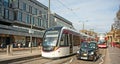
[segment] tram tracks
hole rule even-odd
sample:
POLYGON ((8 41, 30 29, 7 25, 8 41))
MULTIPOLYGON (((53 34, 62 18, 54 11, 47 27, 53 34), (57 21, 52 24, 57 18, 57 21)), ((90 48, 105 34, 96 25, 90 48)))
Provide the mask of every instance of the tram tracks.
POLYGON ((63 64, 65 62, 70 60, 70 58, 66 58, 52 59, 46 58, 39 56, 41 57, 32 58, 28 58, 18 61, 13 60, 15 61, 13 62, 5 63, 8 64, 63 64))
POLYGON ((30 58, 29 60, 29 58, 19 61, 8 63, 11 64, 46 64, 55 60, 50 59, 47 59, 42 57, 38 57, 36 58, 30 58))

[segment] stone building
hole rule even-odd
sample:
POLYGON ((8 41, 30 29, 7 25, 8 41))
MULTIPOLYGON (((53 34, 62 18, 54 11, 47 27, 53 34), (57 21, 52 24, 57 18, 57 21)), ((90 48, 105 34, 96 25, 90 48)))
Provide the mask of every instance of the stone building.
POLYGON ((114 22, 111 26, 111 30, 107 35, 109 42, 119 42, 120 44, 120 8, 116 15, 116 18, 114 22))
MULTIPOLYGON (((35 46, 39 46, 42 41, 43 34, 45 30, 45 29, 49 28, 48 25, 48 7, 42 4, 36 0, 0 0, 0 45, 2 44, 7 45, 5 44, 10 44, 10 43, 14 44, 14 47, 17 47, 17 44, 21 44, 22 46, 24 43, 27 48, 28 46, 30 41, 30 37, 32 37, 32 42, 33 44, 31 45, 35 46)), ((50 27, 59 25, 59 24, 63 26, 73 27, 71 22, 70 22, 62 17, 56 14, 51 15, 49 15, 53 17, 50 17, 50 22, 49 22, 50 27)))
POLYGON ((71 28, 74 28, 72 24, 73 23, 59 15, 55 13, 53 15, 52 13, 53 22, 50 24, 53 26, 63 26, 71 28))

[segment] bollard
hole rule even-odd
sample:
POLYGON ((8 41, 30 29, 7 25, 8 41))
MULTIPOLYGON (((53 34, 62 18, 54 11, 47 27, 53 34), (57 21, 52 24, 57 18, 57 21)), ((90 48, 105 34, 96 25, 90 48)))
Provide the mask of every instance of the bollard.
POLYGON ((10 45, 7 45, 7 55, 10 55, 10 45))
POLYGON ((14 45, 10 44, 10 54, 13 55, 13 46, 14 45))

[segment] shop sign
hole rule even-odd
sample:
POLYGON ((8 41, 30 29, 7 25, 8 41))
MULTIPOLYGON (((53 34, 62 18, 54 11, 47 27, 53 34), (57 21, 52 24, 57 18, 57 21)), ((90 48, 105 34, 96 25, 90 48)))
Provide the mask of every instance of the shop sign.
POLYGON ((29 33, 34 33, 34 30, 33 29, 29 29, 29 33))

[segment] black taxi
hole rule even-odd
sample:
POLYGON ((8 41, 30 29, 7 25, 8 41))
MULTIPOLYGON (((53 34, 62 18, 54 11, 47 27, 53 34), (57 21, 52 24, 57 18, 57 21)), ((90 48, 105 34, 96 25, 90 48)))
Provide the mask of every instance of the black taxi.
POLYGON ((96 60, 99 56, 99 50, 98 46, 96 42, 92 42, 88 43, 89 42, 83 42, 82 44, 81 42, 80 48, 77 52, 77 56, 76 54, 77 59, 91 60, 96 61, 96 60))

